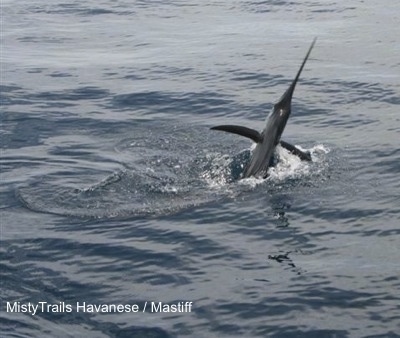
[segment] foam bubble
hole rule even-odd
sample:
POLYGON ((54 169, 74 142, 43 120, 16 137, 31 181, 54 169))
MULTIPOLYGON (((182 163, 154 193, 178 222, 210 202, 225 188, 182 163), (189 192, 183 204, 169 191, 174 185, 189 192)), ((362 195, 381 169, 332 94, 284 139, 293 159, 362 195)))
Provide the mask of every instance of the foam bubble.
POLYGON ((275 181, 282 181, 288 178, 296 178, 300 176, 307 175, 309 172, 309 162, 303 161, 297 156, 292 154, 287 150, 280 146, 276 146, 276 153, 278 160, 274 167, 269 168, 268 173, 268 179, 275 181))

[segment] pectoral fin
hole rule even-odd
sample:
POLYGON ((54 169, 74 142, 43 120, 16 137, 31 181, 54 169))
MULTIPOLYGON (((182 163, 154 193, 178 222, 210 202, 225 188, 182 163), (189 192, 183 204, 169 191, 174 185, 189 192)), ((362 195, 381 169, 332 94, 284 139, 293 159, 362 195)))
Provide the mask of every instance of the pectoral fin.
POLYGON ((257 131, 253 129, 241 126, 235 125, 219 125, 221 126, 217 126, 210 128, 213 130, 218 130, 227 132, 243 136, 249 138, 255 142, 256 143, 260 143, 262 140, 261 134, 257 131))
POLYGON ((312 161, 310 152, 304 152, 297 148, 293 145, 281 140, 280 143, 281 146, 286 149, 293 154, 297 156, 302 160, 307 161, 312 161))

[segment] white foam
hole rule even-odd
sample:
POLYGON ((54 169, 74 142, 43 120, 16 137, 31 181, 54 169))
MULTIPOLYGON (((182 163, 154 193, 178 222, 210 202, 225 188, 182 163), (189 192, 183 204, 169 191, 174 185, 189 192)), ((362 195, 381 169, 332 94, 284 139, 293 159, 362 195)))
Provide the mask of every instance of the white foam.
POLYGON ((249 178, 245 178, 238 181, 238 184, 248 186, 251 188, 254 188, 259 185, 264 183, 266 181, 262 178, 250 177, 249 178))
POLYGON ((322 144, 318 144, 320 145, 317 145, 311 148, 310 150, 313 154, 313 152, 317 152, 325 154, 329 153, 331 151, 330 148, 327 147, 322 144))
POLYGON ((220 188, 221 186, 225 186, 228 182, 228 168, 231 161, 228 155, 220 156, 215 156, 215 154, 208 154, 207 157, 208 160, 211 161, 211 168, 203 172, 202 176, 206 181, 210 188, 220 188))
MULTIPOLYGON (((287 179, 303 177, 312 174, 310 173, 316 169, 312 169, 313 163, 320 163, 324 162, 324 155, 330 152, 330 149, 322 144, 318 144, 308 149, 297 145, 295 146, 303 152, 310 152, 312 160, 311 162, 303 161, 298 157, 279 145, 276 148, 277 164, 273 167, 269 168, 267 179, 251 177, 239 180, 237 184, 246 186, 250 188, 254 188, 267 180, 275 182, 280 182, 287 179)), ((202 175, 210 188, 220 188, 230 183, 228 167, 232 160, 229 156, 219 156, 215 157, 215 154, 208 156, 212 163, 212 170, 206 170, 202 175)), ((254 143, 250 150, 252 151, 255 147, 254 143)), ((241 165, 244 167, 245 163, 241 165)))
MULTIPOLYGON (((309 162, 303 161, 297 156, 292 154, 287 150, 280 146, 276 146, 276 152, 278 159, 277 164, 273 167, 269 168, 268 173, 268 180, 280 181, 284 180, 288 178, 294 178, 305 175, 309 174, 309 162)), ((305 152, 306 150, 301 149, 305 152)))
POLYGON ((167 185, 161 188, 161 192, 166 193, 170 193, 177 194, 179 192, 178 187, 170 185, 167 185))

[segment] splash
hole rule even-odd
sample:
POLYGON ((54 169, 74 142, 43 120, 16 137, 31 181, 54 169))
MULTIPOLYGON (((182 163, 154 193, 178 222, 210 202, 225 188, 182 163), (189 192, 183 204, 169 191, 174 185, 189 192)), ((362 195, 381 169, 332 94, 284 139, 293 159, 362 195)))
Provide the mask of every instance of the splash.
POLYGON ((148 135, 150 141, 139 132, 132 138, 128 138, 118 142, 115 150, 123 168, 110 173, 104 177, 104 172, 91 169, 81 177, 81 163, 77 163, 77 170, 71 169, 70 176, 66 176, 64 167, 48 175, 42 176, 17 189, 17 195, 23 205, 34 211, 69 216, 101 219, 169 215, 225 198, 234 198, 240 194, 250 193, 259 185, 270 185, 272 192, 275 183, 284 188, 287 184, 287 180, 306 177, 326 165, 324 157, 330 150, 321 144, 309 149, 314 162, 302 162, 295 156, 280 147, 277 148, 277 166, 270 169, 268 179, 249 178, 240 179, 245 166, 248 162, 251 154, 251 148, 238 152, 232 147, 225 150, 225 154, 208 151, 207 141, 209 136, 198 133, 197 129, 192 130, 193 135, 187 138, 188 128, 176 129, 167 141, 156 133, 148 135), (206 144, 203 151, 198 146, 199 142, 206 144), (190 144, 190 140, 196 140, 196 144, 190 144), (89 175, 89 180, 85 180, 85 175, 89 175), (194 152, 193 148, 200 149, 194 152))
POLYGON ((279 145, 276 149, 276 165, 268 169, 268 176, 266 179, 253 177, 243 179, 239 179, 249 158, 254 146, 233 157, 225 155, 219 157, 215 157, 211 160, 212 166, 206 170, 203 176, 211 188, 220 188, 227 184, 230 184, 234 182, 238 185, 247 188, 253 189, 267 182, 277 183, 281 183, 287 180, 294 179, 305 178, 319 172, 324 168, 325 160, 325 155, 329 153, 330 149, 321 144, 307 149, 296 145, 299 149, 305 152, 310 152, 312 158, 312 162, 301 161, 297 156, 292 154, 287 150, 279 145))

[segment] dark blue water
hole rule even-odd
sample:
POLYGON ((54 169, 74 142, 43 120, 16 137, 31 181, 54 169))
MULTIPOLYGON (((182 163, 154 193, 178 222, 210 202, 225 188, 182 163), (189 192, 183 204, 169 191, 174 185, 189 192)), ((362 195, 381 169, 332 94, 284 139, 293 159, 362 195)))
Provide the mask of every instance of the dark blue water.
POLYGON ((1 334, 8 337, 400 337, 400 202, 399 195, 400 147, 400 42, 397 32, 398 15, 392 2, 384 1, 373 5, 363 2, 223 1, 204 2, 178 1, 2 1, 1 101, 1 334), (249 140, 208 129, 217 124, 242 124, 261 131, 268 113, 294 76, 314 36, 319 38, 295 91, 292 110, 283 138, 312 152, 313 163, 303 163, 280 148, 279 161, 267 180, 237 180, 252 150, 249 140), (140 312, 78 311, 77 303, 96 305, 136 305, 140 312), (191 312, 152 312, 143 306, 152 302, 174 305, 192 302, 191 312), (36 304, 50 305, 34 314, 10 309, 6 306, 36 304))

